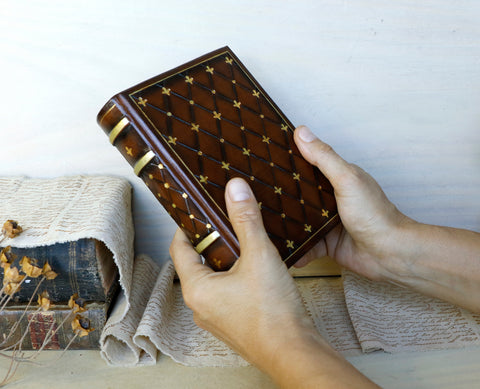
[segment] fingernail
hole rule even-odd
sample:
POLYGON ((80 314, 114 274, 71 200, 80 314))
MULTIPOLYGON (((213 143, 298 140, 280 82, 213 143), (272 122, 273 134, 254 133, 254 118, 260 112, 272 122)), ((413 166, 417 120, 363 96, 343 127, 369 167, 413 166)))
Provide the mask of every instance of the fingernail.
POLYGON ((298 130, 298 134, 302 141, 309 143, 311 142, 317 138, 309 128, 305 126, 301 126, 298 130))
POLYGON ((228 186, 228 192, 231 199, 235 202, 243 201, 247 200, 251 197, 251 193, 250 189, 248 185, 244 180, 240 179, 235 179, 231 181, 230 182, 228 186))

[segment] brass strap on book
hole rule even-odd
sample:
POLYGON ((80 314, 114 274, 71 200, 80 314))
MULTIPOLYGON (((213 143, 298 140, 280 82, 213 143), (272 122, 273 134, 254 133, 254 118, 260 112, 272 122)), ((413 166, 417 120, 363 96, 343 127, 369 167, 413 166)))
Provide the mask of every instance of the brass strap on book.
POLYGON ((196 252, 200 254, 217 239, 221 236, 220 235, 217 231, 213 231, 213 232, 206 236, 195 248, 196 252))
POLYGON ((138 176, 144 167, 155 157, 155 153, 154 152, 150 150, 137 161, 134 166, 134 174, 138 176))
POLYGON ((109 136, 110 143, 113 145, 115 141, 118 136, 129 123, 129 120, 125 117, 124 117, 117 123, 110 133, 109 136))

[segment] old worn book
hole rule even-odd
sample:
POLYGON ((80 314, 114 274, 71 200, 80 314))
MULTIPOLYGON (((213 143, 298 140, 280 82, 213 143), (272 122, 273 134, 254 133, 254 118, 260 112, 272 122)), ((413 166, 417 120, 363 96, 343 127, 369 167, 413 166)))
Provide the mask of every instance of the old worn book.
POLYGON ((225 184, 233 177, 241 177, 248 181, 257 199, 267 232, 288 267, 292 265, 339 222, 332 186, 321 172, 303 159, 293 140, 294 127, 252 75, 229 48, 224 47, 132 87, 114 96, 100 111, 97 120, 111 142, 133 167, 134 171, 146 184, 157 199, 187 235, 196 249, 215 270, 229 269, 239 255, 239 244, 228 218, 224 197, 225 184))
MULTIPOLYGON (((87 301, 96 301, 109 303, 118 289, 118 270, 114 263, 113 256, 104 243, 94 239, 81 239, 76 241, 29 248, 11 248, 12 254, 18 256, 13 265, 17 266, 23 256, 27 256, 36 260, 39 267, 43 266, 46 261, 58 275, 54 280, 41 280, 42 277, 35 278, 27 277, 23 282, 19 291, 14 294, 13 299, 14 303, 21 303, 28 302, 36 288, 38 293, 45 291, 49 292, 50 299, 54 302, 68 301, 71 295, 75 293, 87 301), (41 281, 41 285, 38 289, 37 285, 41 281)), ((4 272, 0 272, 2 278, 4 272)))
POLYGON ((21 304, 7 305, 0 313, 0 348, 4 349, 21 342, 21 349, 26 350, 40 349, 45 342, 45 349, 65 349, 68 344, 68 349, 99 349, 99 339, 107 318, 107 314, 110 304, 102 302, 93 302, 86 304, 87 310, 79 314, 84 319, 88 319, 89 328, 94 330, 82 337, 76 336, 71 324, 77 315, 64 303, 53 305, 48 311, 43 311, 33 304, 27 308, 27 304, 21 304), (10 334, 12 328, 16 330, 10 334))

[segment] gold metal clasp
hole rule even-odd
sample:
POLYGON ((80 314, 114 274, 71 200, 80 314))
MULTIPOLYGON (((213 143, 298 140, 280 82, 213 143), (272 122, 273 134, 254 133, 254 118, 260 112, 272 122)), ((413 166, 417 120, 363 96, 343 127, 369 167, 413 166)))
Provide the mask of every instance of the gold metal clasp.
POLYGON ((196 252, 200 254, 215 241, 220 237, 220 235, 217 231, 213 231, 213 232, 206 236, 195 248, 196 252))
POLYGON ((109 136, 110 143, 113 145, 116 139, 119 135, 130 122, 129 121, 126 117, 124 117, 116 124, 110 133, 109 136))
POLYGON ((140 173, 147 164, 155 157, 155 153, 151 150, 150 150, 135 163, 134 167, 134 171, 135 175, 139 176, 140 173))

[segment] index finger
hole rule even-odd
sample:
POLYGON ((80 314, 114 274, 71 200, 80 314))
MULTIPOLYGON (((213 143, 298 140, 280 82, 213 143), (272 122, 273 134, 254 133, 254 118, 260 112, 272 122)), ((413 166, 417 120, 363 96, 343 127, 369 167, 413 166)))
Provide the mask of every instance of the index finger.
POLYGON ((179 227, 174 236, 169 249, 170 254, 176 270, 182 284, 189 281, 190 279, 203 276, 214 272, 213 270, 203 264, 200 256, 194 249, 184 232, 179 227))

